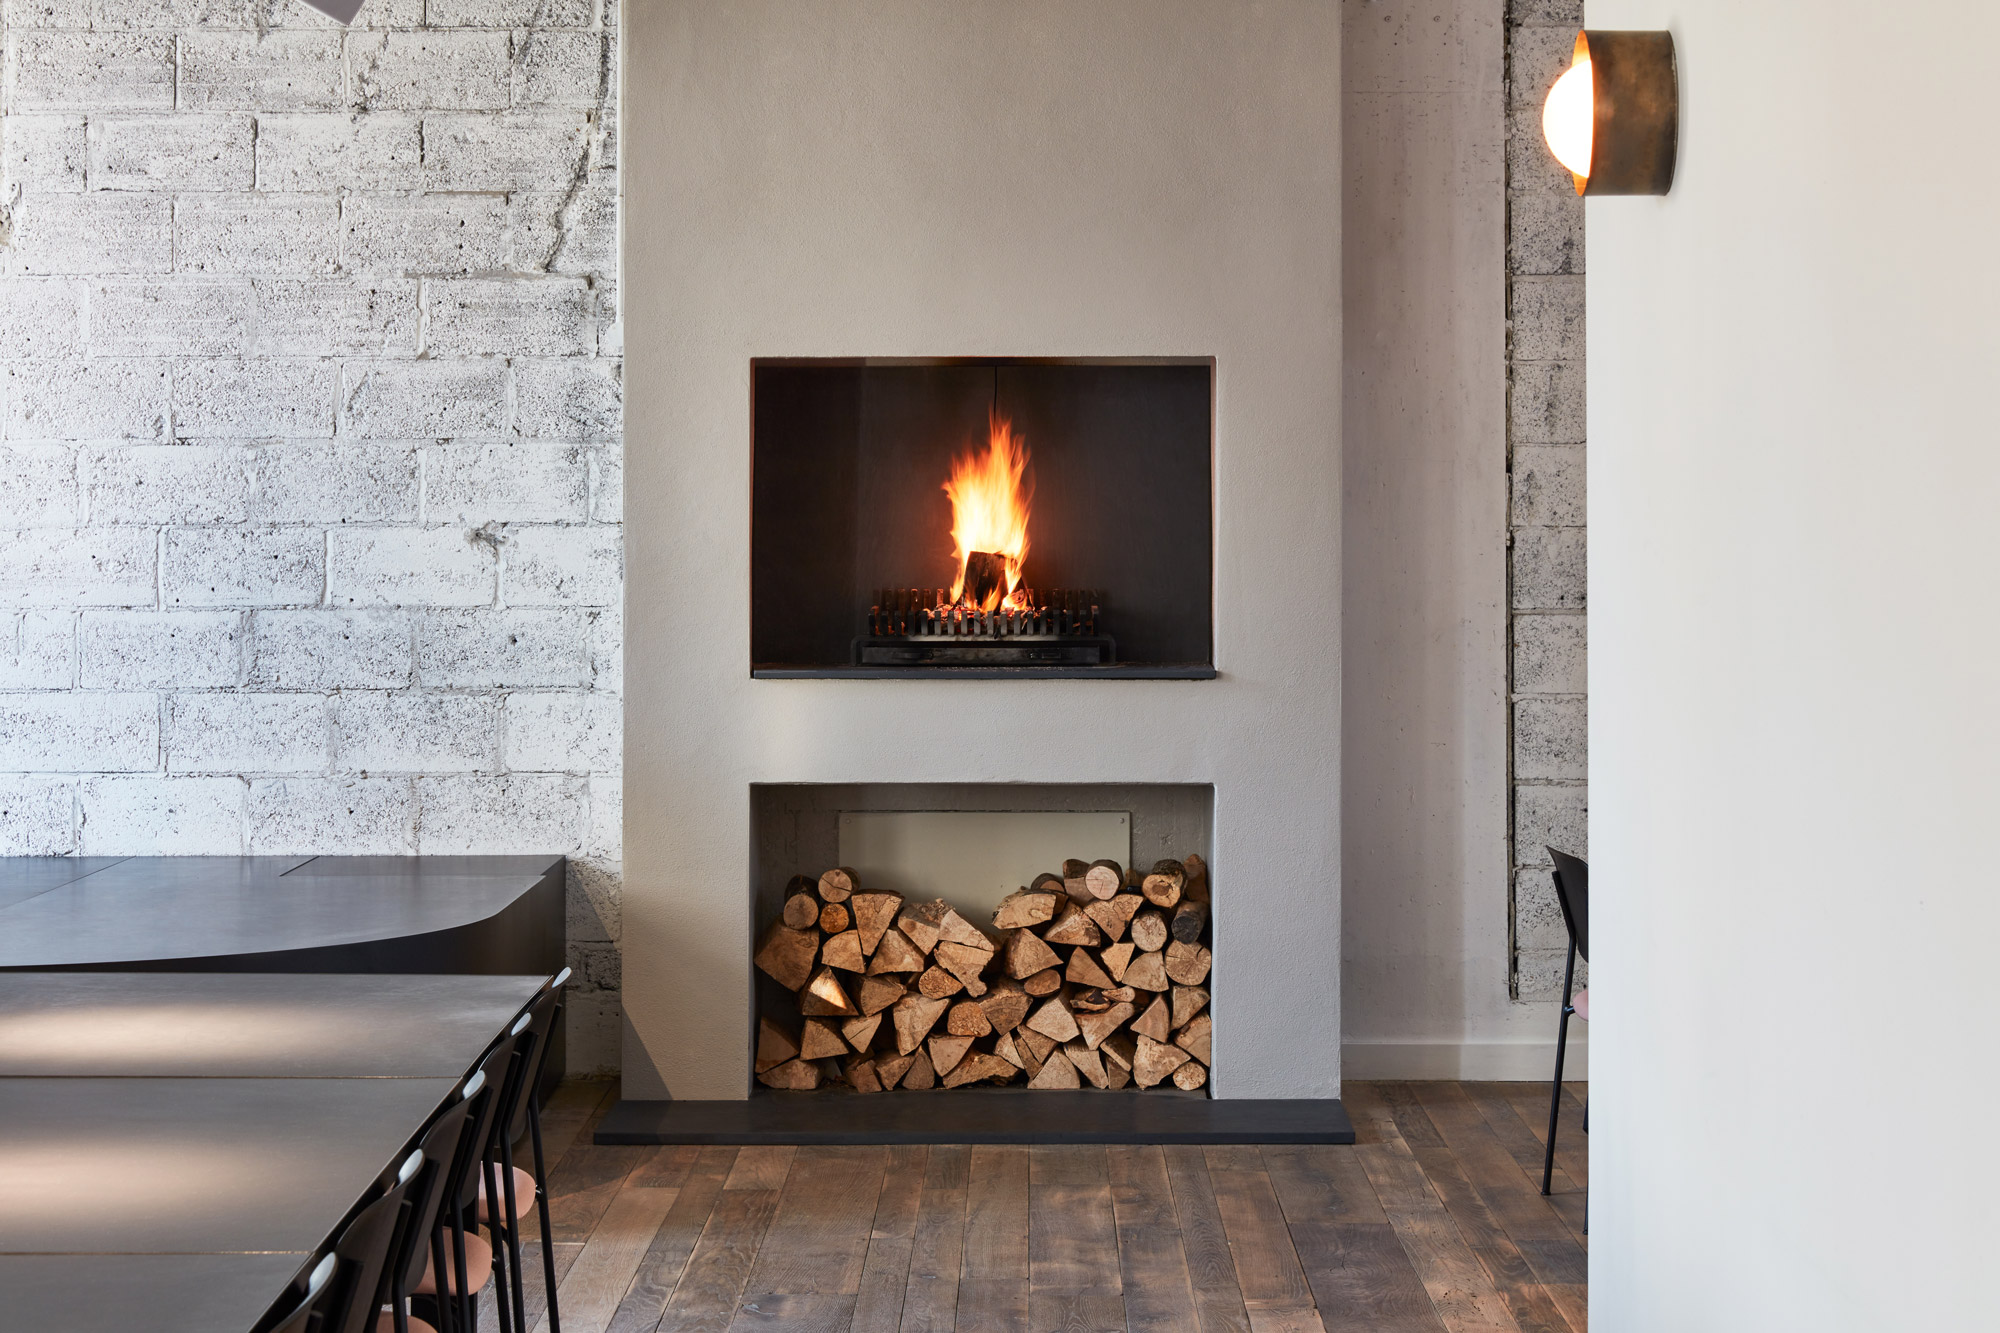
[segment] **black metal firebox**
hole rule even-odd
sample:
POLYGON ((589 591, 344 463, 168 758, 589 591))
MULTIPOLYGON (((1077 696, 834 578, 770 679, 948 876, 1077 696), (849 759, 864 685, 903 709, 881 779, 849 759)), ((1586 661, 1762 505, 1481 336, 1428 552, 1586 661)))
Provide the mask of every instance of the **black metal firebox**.
POLYGON ((861 666, 1103 667, 1116 664, 1114 639, 1097 633, 1101 594, 1096 591, 1020 589, 1021 608, 980 612, 951 602, 949 589, 880 589, 870 607, 865 634, 855 641, 854 661, 861 666))

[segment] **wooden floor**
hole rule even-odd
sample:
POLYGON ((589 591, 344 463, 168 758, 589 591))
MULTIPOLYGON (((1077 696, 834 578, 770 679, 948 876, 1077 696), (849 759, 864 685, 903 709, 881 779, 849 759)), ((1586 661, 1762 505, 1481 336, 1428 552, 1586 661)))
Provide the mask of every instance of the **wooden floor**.
MULTIPOLYGON (((1547 1084, 1348 1083, 1345 1098, 1361 1141, 1354 1147, 595 1147, 587 1132, 615 1097, 609 1084, 566 1083, 550 1107, 551 1201, 563 1333, 796 1330, 800 1333, 1170 1330, 1180 1333, 1416 1333, 1421 1330, 1581 1333, 1585 1326, 1584 1192, 1588 1176, 1579 1087, 1567 1089, 1553 1198, 1538 1194, 1547 1084)), ((528 1291, 537 1330, 546 1328, 538 1279, 528 1291)))

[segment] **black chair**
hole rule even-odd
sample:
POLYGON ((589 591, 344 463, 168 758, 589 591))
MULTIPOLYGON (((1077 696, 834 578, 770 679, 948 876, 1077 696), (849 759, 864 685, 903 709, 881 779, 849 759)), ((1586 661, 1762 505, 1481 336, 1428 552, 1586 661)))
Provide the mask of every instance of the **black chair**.
POLYGON ((457 1101, 436 1116, 423 1133, 419 1147, 424 1165, 406 1196, 404 1224, 390 1266, 387 1291, 394 1333, 411 1333, 413 1324, 419 1333, 426 1333, 433 1326, 410 1315, 409 1300, 417 1292, 428 1266, 444 1272, 446 1259, 438 1215, 454 1167, 469 1151, 468 1123, 486 1089, 486 1075, 476 1071, 461 1087, 457 1101))
POLYGON ((549 1333, 560 1333, 560 1327, 544 1160, 537 1095, 556 1023, 562 1018, 563 990, 572 972, 566 967, 537 995, 511 1034, 516 1041, 514 1066, 504 1093, 495 1144, 497 1172, 504 1200, 504 1218, 488 1203, 489 1224, 507 1247, 515 1328, 527 1329, 519 1225, 518 1194, 523 1185, 533 1194, 538 1211, 549 1333), (530 1137, 534 1170, 531 1176, 515 1167, 514 1147, 525 1134, 530 1137))
MULTIPOLYGON (((441 1333, 473 1333, 476 1328, 476 1294, 495 1273, 501 1253, 478 1237, 478 1209, 487 1150, 498 1119, 499 1093, 513 1063, 516 1032, 510 1032, 489 1049, 466 1086, 475 1090, 466 1100, 469 1110, 460 1149, 439 1181, 437 1220, 430 1229, 434 1238, 433 1259, 409 1294, 426 1301, 441 1333)), ((511 1333, 512 1323, 508 1301, 497 1301, 502 1333, 511 1333)))
MULTIPOLYGON (((1559 1029, 1541 1193, 1550 1194, 1560 1105, 1568 1023, 1572 1014, 1588 1020, 1588 991, 1573 993, 1575 966, 1579 957, 1588 958, 1588 867, 1585 861, 1548 847, 1554 863, 1553 880, 1568 935, 1568 945, 1559 1029)), ((1584 1123, 1587 1132, 1587 1109, 1584 1123)))
POLYGON ((331 1271, 323 1276, 324 1260, 309 1280, 307 1300, 278 1327, 326 1333, 372 1333, 385 1289, 390 1261, 400 1232, 406 1195, 424 1165, 421 1152, 410 1152, 376 1198, 362 1208, 344 1228, 329 1258, 334 1261, 331 1271), (313 1279, 319 1280, 318 1295, 311 1295, 313 1279))
POLYGON ((330 1253, 323 1256, 308 1274, 304 1293, 288 1311, 264 1327, 265 1333, 306 1333, 321 1298, 338 1264, 336 1256, 330 1253))

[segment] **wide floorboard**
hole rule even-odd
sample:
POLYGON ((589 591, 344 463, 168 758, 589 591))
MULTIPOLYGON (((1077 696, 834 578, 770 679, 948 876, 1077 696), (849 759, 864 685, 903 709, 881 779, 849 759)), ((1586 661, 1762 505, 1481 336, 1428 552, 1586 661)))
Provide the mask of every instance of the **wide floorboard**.
MULTIPOLYGON (((1581 1084, 1566 1089, 1553 1196, 1539 1195, 1549 1085, 1506 1083, 1348 1083, 1345 1098, 1360 1140, 1355 1146, 1231 1147, 595 1147, 588 1131, 616 1098, 613 1084, 575 1081, 561 1087, 545 1120, 562 1333, 741 1333, 750 1329, 813 1333, 1319 1333, 1582 1333, 1586 1326, 1585 1193, 1588 1181, 1581 1084)), ((526 1266, 533 1328, 545 1331, 538 1245, 526 1266)))

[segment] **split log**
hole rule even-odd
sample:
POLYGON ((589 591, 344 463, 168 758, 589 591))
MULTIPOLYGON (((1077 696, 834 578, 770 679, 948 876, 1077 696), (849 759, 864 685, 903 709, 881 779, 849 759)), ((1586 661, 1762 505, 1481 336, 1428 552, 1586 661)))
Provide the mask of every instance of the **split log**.
POLYGON ((1184 892, 1187 897, 1203 901, 1210 900, 1207 866, 1204 859, 1197 853, 1190 853, 1182 862, 1185 877, 1184 892))
POLYGON ((1076 1069, 1059 1049, 1052 1049, 1039 1071, 1028 1083, 1030 1089, 1077 1090, 1082 1086, 1076 1069))
POLYGON ((813 1060, 847 1055, 850 1048, 833 1024, 822 1018, 810 1018, 805 1021, 801 1047, 800 1059, 813 1060))
POLYGON ((1165 992, 1169 986, 1168 974, 1164 965, 1163 955, 1155 951, 1136 955, 1119 980, 1125 985, 1152 992, 1165 992))
POLYGON ((1087 880, 1090 864, 1076 859, 1066 859, 1063 864, 1062 873, 1066 893, 1070 899, 1080 902, 1093 900, 1095 895, 1091 892, 1087 880))
POLYGON ((848 904, 853 913, 855 927, 860 931, 863 952, 873 955, 903 905, 901 896, 893 893, 856 893, 848 904))
POLYGON ((872 974, 899 972, 921 972, 926 966, 925 955, 899 930, 892 928, 884 933, 869 964, 868 971, 872 974))
POLYGON ((1171 988, 1172 1025, 1177 1029, 1183 1027, 1208 1004, 1210 997, 1208 991, 1198 986, 1177 986, 1171 988))
POLYGON ((976 949, 982 949, 989 953, 993 952, 996 946, 992 940, 975 925, 953 910, 947 907, 939 923, 941 940, 976 949))
POLYGON ((1025 1060, 1015 1041, 1014 1034, 1010 1031, 1003 1031, 996 1042, 994 1053, 1017 1069, 1026 1070, 1025 1060))
POLYGON ((1002 930, 1028 928, 1048 922, 1053 918, 1057 902, 1055 895, 1023 889, 1006 896, 994 913, 994 926, 1002 930))
POLYGON ((936 1087, 936 1075, 927 1053, 920 1049, 915 1052, 910 1068, 902 1081, 901 1087, 913 1090, 926 1090, 936 1087))
POLYGON ((995 610, 1008 591, 1005 555, 995 552, 973 551, 967 553, 962 575, 960 604, 980 610, 995 610))
POLYGON ((847 930, 851 922, 851 915, 847 907, 841 904, 829 903, 821 908, 817 919, 820 929, 828 935, 835 935, 847 930))
POLYGON ((796 930, 775 922, 763 935, 753 958, 756 965, 788 989, 796 991, 806 985, 812 974, 813 965, 818 953, 820 938, 818 930, 796 930))
POLYGON ((1121 1090, 1129 1086, 1132 1080, 1132 1075, 1129 1069, 1123 1068, 1107 1063, 1105 1069, 1107 1080, 1107 1087, 1111 1090, 1121 1090))
POLYGON ((1133 1066, 1134 1081, 1142 1088, 1153 1087, 1172 1073, 1174 1069, 1192 1059, 1187 1053, 1177 1047, 1159 1042, 1142 1035, 1138 1040, 1133 1066))
POLYGON ((1040 998, 1056 993, 1063 985, 1059 968, 1051 967, 1043 971, 1032 974, 1022 980, 1022 987, 1025 993, 1033 997, 1040 998))
POLYGON ((1102 1088, 1108 1086, 1102 1062, 1096 1051, 1079 1042, 1072 1042, 1064 1045, 1062 1053, 1083 1077, 1095 1087, 1102 1088))
POLYGON ((907 992, 907 985, 902 981, 886 976, 864 976, 859 984, 855 999, 857 1006, 864 1015, 876 1014, 893 1004, 907 992))
POLYGON ((1078 1037, 1080 1030, 1073 1015, 1061 997, 1057 996, 1046 1000, 1026 1021, 1025 1026, 1030 1030, 1041 1033, 1059 1043, 1068 1041, 1078 1037))
POLYGON ((796 930, 803 930, 812 927, 818 922, 821 906, 816 898, 809 894, 795 894, 785 900, 781 916, 785 925, 796 930))
POLYGON ((1123 868, 1115 860, 1101 859, 1092 863, 1083 876, 1088 893, 1096 900, 1108 900, 1118 893, 1123 886, 1124 878, 1123 868))
POLYGON ((1077 905, 1072 903, 1065 906, 1060 916, 1040 933, 1047 943, 1074 946, 1095 946, 1104 942, 1103 934, 1093 920, 1077 905))
POLYGON ((951 1005, 946 1016, 946 1030, 950 1035, 974 1038, 987 1035, 993 1031, 993 1026, 977 1000, 961 1000, 951 1005))
POLYGON ((1119 1027, 1134 1017, 1138 1008, 1128 1001, 1114 1004, 1103 1012, 1083 1015, 1076 1020, 1084 1043, 1094 1050, 1112 1036, 1119 1027))
POLYGON ((957 978, 974 997, 985 994, 986 987, 980 976, 994 958, 994 949, 982 938, 981 945, 977 947, 950 941, 941 941, 934 953, 936 963, 957 978))
POLYGON ((794 1059, 757 1075, 759 1081, 774 1089, 800 1091, 816 1090, 820 1085, 822 1076, 819 1066, 803 1060, 794 1059))
POLYGON ((1114 1004, 1124 1002, 1137 1003, 1138 995, 1134 988, 1127 986, 1119 986, 1101 992, 1107 1000, 1114 1004))
POLYGON ((1099 1048, 1107 1062, 1107 1067, 1116 1067, 1130 1071, 1135 1057, 1137 1036, 1130 1032, 1119 1032, 1106 1039, 1099 1048))
POLYGON ((972 1037, 933 1034, 926 1044, 933 1070, 941 1077, 949 1073, 971 1048, 973 1041, 972 1037))
POLYGON ((929 902, 906 905, 897 917, 896 926, 920 952, 928 954, 935 948, 940 936, 940 927, 945 914, 951 910, 940 898, 929 902))
POLYGON ((1005 1033, 1020 1025, 1032 1005, 1032 1000, 1020 983, 1006 978, 993 983, 987 994, 978 1000, 993 1031, 1005 1033))
POLYGON ((1151 872, 1142 880, 1141 891, 1148 901, 1163 909, 1171 909, 1182 899, 1186 878, 1184 867, 1180 862, 1169 860, 1157 861, 1151 872))
POLYGON ((1066 980, 1077 985, 1094 988, 1109 988, 1116 984, 1113 979, 1084 948, 1076 948, 1071 953, 1064 975, 1066 980))
POLYGON ((1209 907, 1207 903, 1184 899, 1176 908, 1170 926, 1170 931, 1174 940, 1185 943, 1198 943, 1208 923, 1209 907))
POLYGON ((1063 961, 1044 941, 1029 930, 1021 929, 1009 934, 1004 946, 1004 969, 1009 976, 1020 981, 1044 970, 1060 967, 1063 961))
MULTIPOLYGON (((1025 1029, 1016 1034, 1016 1050, 1022 1060, 1022 1068, 1031 1082, 1040 1072, 1046 1060, 1046 1054, 1037 1054, 1026 1039, 1025 1029)), ((1054 1049, 1054 1044, 1049 1042, 1049 1049, 1054 1049)), ((1046 1037, 1039 1040, 1047 1041, 1046 1037)))
POLYGON ((1139 950, 1149 952, 1162 950, 1170 940, 1170 928, 1164 916, 1160 912, 1148 910, 1137 915, 1131 923, 1131 940, 1139 950))
POLYGON ((1064 896, 1066 891, 1062 877, 1055 874, 1043 873, 1036 876, 1029 886, 1029 893, 1046 893, 1057 898, 1064 896))
POLYGON ((881 1054, 874 1057, 875 1070, 882 1087, 886 1089, 893 1089, 904 1077, 914 1062, 914 1055, 897 1055, 881 1054))
POLYGON ((831 967, 821 967, 799 994, 801 1014, 810 1017, 854 1017, 858 1012, 831 967))
POLYGON ((1141 894, 1121 894, 1104 901, 1095 901, 1084 905, 1084 910, 1104 932, 1107 938, 1114 941, 1121 938, 1135 914, 1146 904, 1141 894))
POLYGON ((917 1050, 936 1022, 948 1008, 946 1000, 929 998, 918 995, 907 995, 893 1006, 890 1013, 898 1054, 907 1055, 917 1050))
POLYGON ((1189 1092, 1199 1089, 1207 1080, 1209 1070, 1197 1060, 1191 1059, 1173 1070, 1171 1077, 1176 1087, 1189 1092))
POLYGON ((841 1035, 856 1052, 866 1052, 883 1022, 880 1011, 870 1012, 864 1010, 863 1016, 848 1020, 840 1026, 841 1035))
POLYGON ((800 1046, 796 1036, 768 1017, 760 1017, 758 1041, 755 1058, 755 1070, 760 1074, 799 1056, 800 1046))
POLYGON ((874 1060, 864 1057, 859 1057, 849 1061, 845 1069, 846 1082, 858 1093, 874 1093, 883 1091, 883 1086, 879 1080, 874 1060))
POLYGON ((1170 1035, 1171 1030, 1169 1020, 1170 1014, 1168 1002, 1164 996, 1156 996, 1132 1024, 1133 1032, 1164 1043, 1170 1035))
POLYGON ((822 948, 821 961, 826 965, 857 973, 864 972, 866 964, 862 951, 860 933, 855 930, 847 930, 826 940, 822 948))
POLYGON ((1117 981, 1122 981, 1123 975, 1137 947, 1129 940, 1105 947, 1100 954, 1100 959, 1107 972, 1117 981))
POLYGON ((941 1000, 958 993, 964 989, 963 982, 942 967, 932 966, 919 977, 917 985, 921 994, 928 998, 941 1000))
POLYGON ((824 872, 819 878, 818 885, 820 897, 827 903, 840 903, 845 901, 858 889, 858 880, 853 870, 841 866, 824 872))
POLYGON ((1188 986, 1200 985, 1207 977, 1212 966, 1212 954, 1207 946, 1177 942, 1168 945, 1165 955, 1165 972, 1172 981, 1188 986))
POLYGON ((1003 1082, 1011 1081, 1016 1072, 1014 1066, 997 1055, 974 1051, 965 1056, 944 1081, 945 1088, 955 1088, 974 1082, 990 1079, 1003 1082))
POLYGON ((1018 1047, 1033 1057, 1033 1063, 1037 1065, 1048 1058, 1049 1053, 1059 1045, 1057 1041, 1031 1028, 1024 1026, 1015 1033, 1018 1047))
POLYGON ((1080 990, 1072 989, 1068 997, 1068 1002, 1074 1014, 1100 1013, 1109 1009, 1113 1003, 1099 987, 1080 990))
POLYGON ((1212 1064, 1212 1018, 1203 1013, 1174 1035, 1174 1043, 1204 1065, 1212 1064))

